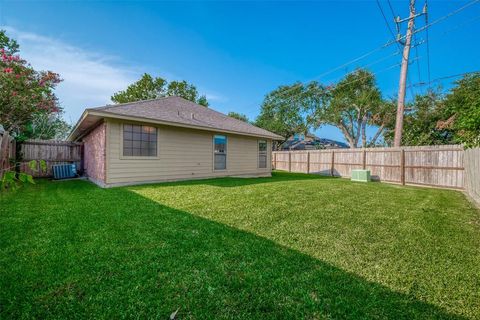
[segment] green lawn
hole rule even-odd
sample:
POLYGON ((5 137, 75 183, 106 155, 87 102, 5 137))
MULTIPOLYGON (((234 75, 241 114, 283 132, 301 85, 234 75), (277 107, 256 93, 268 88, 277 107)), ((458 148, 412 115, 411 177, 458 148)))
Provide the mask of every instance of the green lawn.
POLYGON ((41 182, 0 197, 0 318, 165 318, 178 309, 178 319, 242 318, 247 319, 312 319, 349 318, 404 319, 423 318, 480 319, 480 214, 460 192, 374 183, 364 184, 333 178, 277 172, 272 178, 242 179, 231 178, 106 189, 102 189, 85 181, 41 182))

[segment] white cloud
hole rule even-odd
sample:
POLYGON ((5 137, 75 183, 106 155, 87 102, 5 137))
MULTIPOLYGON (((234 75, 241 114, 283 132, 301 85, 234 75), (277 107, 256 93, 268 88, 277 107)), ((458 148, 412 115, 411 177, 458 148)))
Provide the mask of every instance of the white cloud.
MULTIPOLYGON (((211 102, 224 102, 228 101, 228 99, 221 95, 214 93, 208 93, 208 91, 205 95, 208 101, 211 102)), ((201 95, 204 93, 200 92, 200 96, 201 95)))
MULTIPOLYGON (((83 48, 77 47, 60 40, 33 33, 26 32, 7 26, 0 26, 0 29, 6 30, 9 37, 16 39, 20 46, 20 55, 25 59, 37 70, 48 70, 58 73, 63 80, 56 89, 56 94, 65 112, 65 119, 69 122, 76 122, 85 108, 105 105, 111 102, 110 98, 113 93, 124 89, 139 78, 142 73, 148 71, 143 68, 122 65, 118 59, 108 55, 89 51, 83 48)), ((207 91, 206 96, 210 103, 215 102, 219 103, 228 101, 227 98, 215 92, 199 89, 200 95, 207 91)), ((182 78, 164 71, 160 75, 169 80, 182 78)))
POLYGON ((64 109, 67 121, 76 121, 86 107, 100 106, 109 103, 111 95, 115 92, 124 89, 138 78, 140 72, 134 72, 132 68, 123 67, 115 64, 112 57, 90 52, 84 49, 76 47, 58 40, 31 33, 23 32, 13 28, 4 26, 0 28, 6 30, 9 36, 17 40, 20 46, 20 54, 25 59, 37 70, 48 70, 58 73, 64 81, 57 87, 56 93, 64 109))

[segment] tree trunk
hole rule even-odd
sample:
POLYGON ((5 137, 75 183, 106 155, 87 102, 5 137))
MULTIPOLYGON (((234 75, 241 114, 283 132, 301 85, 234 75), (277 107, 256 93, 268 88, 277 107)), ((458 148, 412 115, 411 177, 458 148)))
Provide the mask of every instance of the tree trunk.
POLYGON ((366 148, 367 144, 366 129, 367 120, 366 116, 364 116, 362 122, 362 147, 365 148, 366 148))
POLYGON ((347 140, 350 147, 352 148, 356 148, 357 146, 355 142, 354 138, 348 131, 346 127, 342 121, 340 121, 339 126, 340 129, 344 135, 347 140))
POLYGON ((379 128, 374 136, 369 143, 369 146, 374 146, 376 142, 376 141, 383 131, 385 127, 385 126, 383 123, 379 128))

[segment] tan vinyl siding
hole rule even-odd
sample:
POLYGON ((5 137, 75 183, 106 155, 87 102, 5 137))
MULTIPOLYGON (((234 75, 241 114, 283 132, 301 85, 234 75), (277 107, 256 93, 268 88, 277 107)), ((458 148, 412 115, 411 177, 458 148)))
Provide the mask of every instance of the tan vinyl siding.
MULTIPOLYGON (((267 168, 258 169, 258 140, 266 140, 262 138, 258 138, 227 134, 227 170, 215 171, 213 167, 213 136, 217 133, 207 131, 167 126, 158 126, 146 123, 145 125, 155 126, 158 130, 157 134, 158 156, 153 158, 143 157, 128 158, 122 155, 122 127, 123 122, 111 119, 108 123, 107 172, 107 184, 119 184, 188 179, 194 179, 223 176, 240 175, 268 175, 271 171, 271 152, 267 152, 267 168)), ((271 150, 271 140, 267 140, 269 150, 271 150)))

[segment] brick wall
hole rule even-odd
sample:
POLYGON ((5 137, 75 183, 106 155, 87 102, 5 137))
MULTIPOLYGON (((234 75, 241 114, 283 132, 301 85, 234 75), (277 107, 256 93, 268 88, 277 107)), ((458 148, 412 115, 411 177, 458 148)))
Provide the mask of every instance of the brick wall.
POLYGON ((105 123, 102 123, 93 130, 85 137, 83 138, 84 144, 84 164, 85 174, 92 180, 97 183, 104 184, 105 182, 105 143, 106 127, 105 123))

